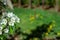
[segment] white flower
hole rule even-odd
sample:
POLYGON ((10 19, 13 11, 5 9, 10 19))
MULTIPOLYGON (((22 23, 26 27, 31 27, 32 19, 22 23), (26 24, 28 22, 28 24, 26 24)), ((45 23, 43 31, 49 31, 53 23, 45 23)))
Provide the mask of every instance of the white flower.
POLYGON ((0 26, 0 30, 2 30, 4 28, 0 26))
POLYGON ((11 18, 11 22, 15 22, 15 19, 17 18, 13 17, 11 18))
POLYGON ((7 15, 8 18, 9 16, 9 18, 13 16, 14 15, 13 12, 9 12, 7 15))
POLYGON ((5 30, 4 28, 4 33, 8 33, 9 31, 10 30, 6 28, 5 30))
POLYGON ((0 35, 2 35, 2 31, 0 29, 0 35))
POLYGON ((2 19, 1 26, 2 24, 6 25, 7 24, 7 20, 6 19, 2 19))
POLYGON ((6 3, 3 4, 6 5, 6 3))
POLYGON ((17 23, 21 22, 20 21, 19 17, 17 20, 17 23))
POLYGON ((20 21, 20 20, 16 15, 16 22, 19 23, 20 21))
POLYGON ((14 23, 13 22, 9 22, 9 26, 14 26, 14 23))

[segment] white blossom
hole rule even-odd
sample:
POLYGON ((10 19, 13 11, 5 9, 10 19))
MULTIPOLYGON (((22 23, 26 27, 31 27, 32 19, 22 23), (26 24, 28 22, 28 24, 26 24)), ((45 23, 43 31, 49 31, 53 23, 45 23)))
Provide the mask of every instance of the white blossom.
POLYGON ((2 24, 6 25, 7 24, 7 20, 6 19, 2 19, 1 26, 2 24))
POLYGON ((9 18, 13 16, 14 15, 13 12, 9 12, 7 15, 8 18, 9 16, 9 18))
POLYGON ((9 26, 14 26, 14 23, 13 22, 9 22, 9 26))
POLYGON ((19 23, 20 21, 20 20, 16 15, 16 22, 19 23))
POLYGON ((0 26, 0 30, 4 29, 2 28, 4 27, 0 26))
POLYGON ((6 3, 3 4, 6 5, 6 3))
POLYGON ((11 18, 11 22, 15 22, 15 19, 17 18, 13 17, 11 18))
POLYGON ((4 28, 4 33, 8 33, 9 31, 10 30, 6 28, 5 30, 4 28))
POLYGON ((2 17, 0 21, 0 35, 2 35, 2 32, 7 33, 9 33, 9 29, 8 28, 4 29, 2 28, 5 27, 7 24, 8 22, 8 26, 14 26, 15 22, 18 23, 20 22, 20 18, 19 18, 14 14, 12 13, 14 12, 7 12, 9 13, 5 12, 7 13, 4 12, 2 17))
POLYGON ((2 35, 2 31, 0 29, 0 35, 2 35))
POLYGON ((18 24, 20 21, 19 17, 17 20, 18 24))

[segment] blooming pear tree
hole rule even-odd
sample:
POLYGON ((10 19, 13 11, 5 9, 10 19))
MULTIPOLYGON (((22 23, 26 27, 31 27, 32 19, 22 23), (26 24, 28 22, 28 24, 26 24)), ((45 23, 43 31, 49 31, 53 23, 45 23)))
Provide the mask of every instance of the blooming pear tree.
MULTIPOLYGON (((15 25, 19 23, 20 23, 20 18, 19 18, 14 14, 12 13, 14 12, 6 12, 5 14, 7 15, 3 15, 1 19, 0 20, 0 36, 3 36, 1 35, 8 37, 7 35, 12 34, 14 34, 16 27, 15 25)), ((3 39, 3 37, 0 37, 0 39, 3 39)), ((3 12, 3 14, 4 14, 4 13, 3 12)))

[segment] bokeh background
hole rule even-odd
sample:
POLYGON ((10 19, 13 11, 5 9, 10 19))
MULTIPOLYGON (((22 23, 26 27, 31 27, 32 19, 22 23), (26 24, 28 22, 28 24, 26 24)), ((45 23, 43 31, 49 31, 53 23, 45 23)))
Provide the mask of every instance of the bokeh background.
MULTIPOLYGON (((60 0, 11 0, 12 4, 14 8, 14 10, 13 11, 8 9, 7 10, 7 11, 11 11, 20 18, 20 23, 16 25, 16 26, 20 27, 22 32, 28 34, 32 33, 31 32, 31 30, 35 30, 39 24, 40 26, 44 24, 50 24, 48 23, 53 22, 52 26, 53 24, 53 28, 51 28, 55 31, 54 32, 50 32, 50 34, 47 33, 46 36, 48 38, 43 40, 49 40, 49 39, 53 40, 56 36, 60 36, 60 0), (56 35, 53 33, 56 32, 56 35)), ((26 36, 21 34, 16 37, 18 39, 16 40, 25 40, 23 38, 27 37, 26 36), (22 39, 20 39, 20 38, 21 38, 22 39)), ((41 40, 36 38, 35 38, 33 39, 29 39, 32 40, 41 40)), ((44 36, 43 38, 45 38, 44 36)))

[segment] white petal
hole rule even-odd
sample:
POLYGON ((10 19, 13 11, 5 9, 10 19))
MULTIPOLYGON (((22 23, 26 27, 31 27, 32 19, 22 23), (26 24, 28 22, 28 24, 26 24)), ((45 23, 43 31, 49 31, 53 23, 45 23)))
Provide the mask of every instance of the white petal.
POLYGON ((17 20, 18 24, 20 21, 18 18, 17 20))
POLYGON ((2 31, 0 29, 0 35, 2 35, 2 31))
POLYGON ((12 17, 13 16, 13 12, 9 12, 7 15, 7 17, 12 17))
POLYGON ((19 23, 20 21, 20 20, 17 16, 16 18, 16 22, 19 23))
POLYGON ((2 19, 1 25, 2 24, 6 25, 7 24, 7 20, 6 19, 2 19))
POLYGON ((11 19, 12 23, 13 21, 14 23, 16 18, 12 17, 11 19))
POLYGON ((13 22, 9 22, 9 26, 14 26, 14 23, 13 22))
POLYGON ((4 29, 4 33, 8 33, 10 31, 7 29, 8 28, 4 29))
POLYGON ((0 30, 2 30, 4 28, 0 26, 0 30))

